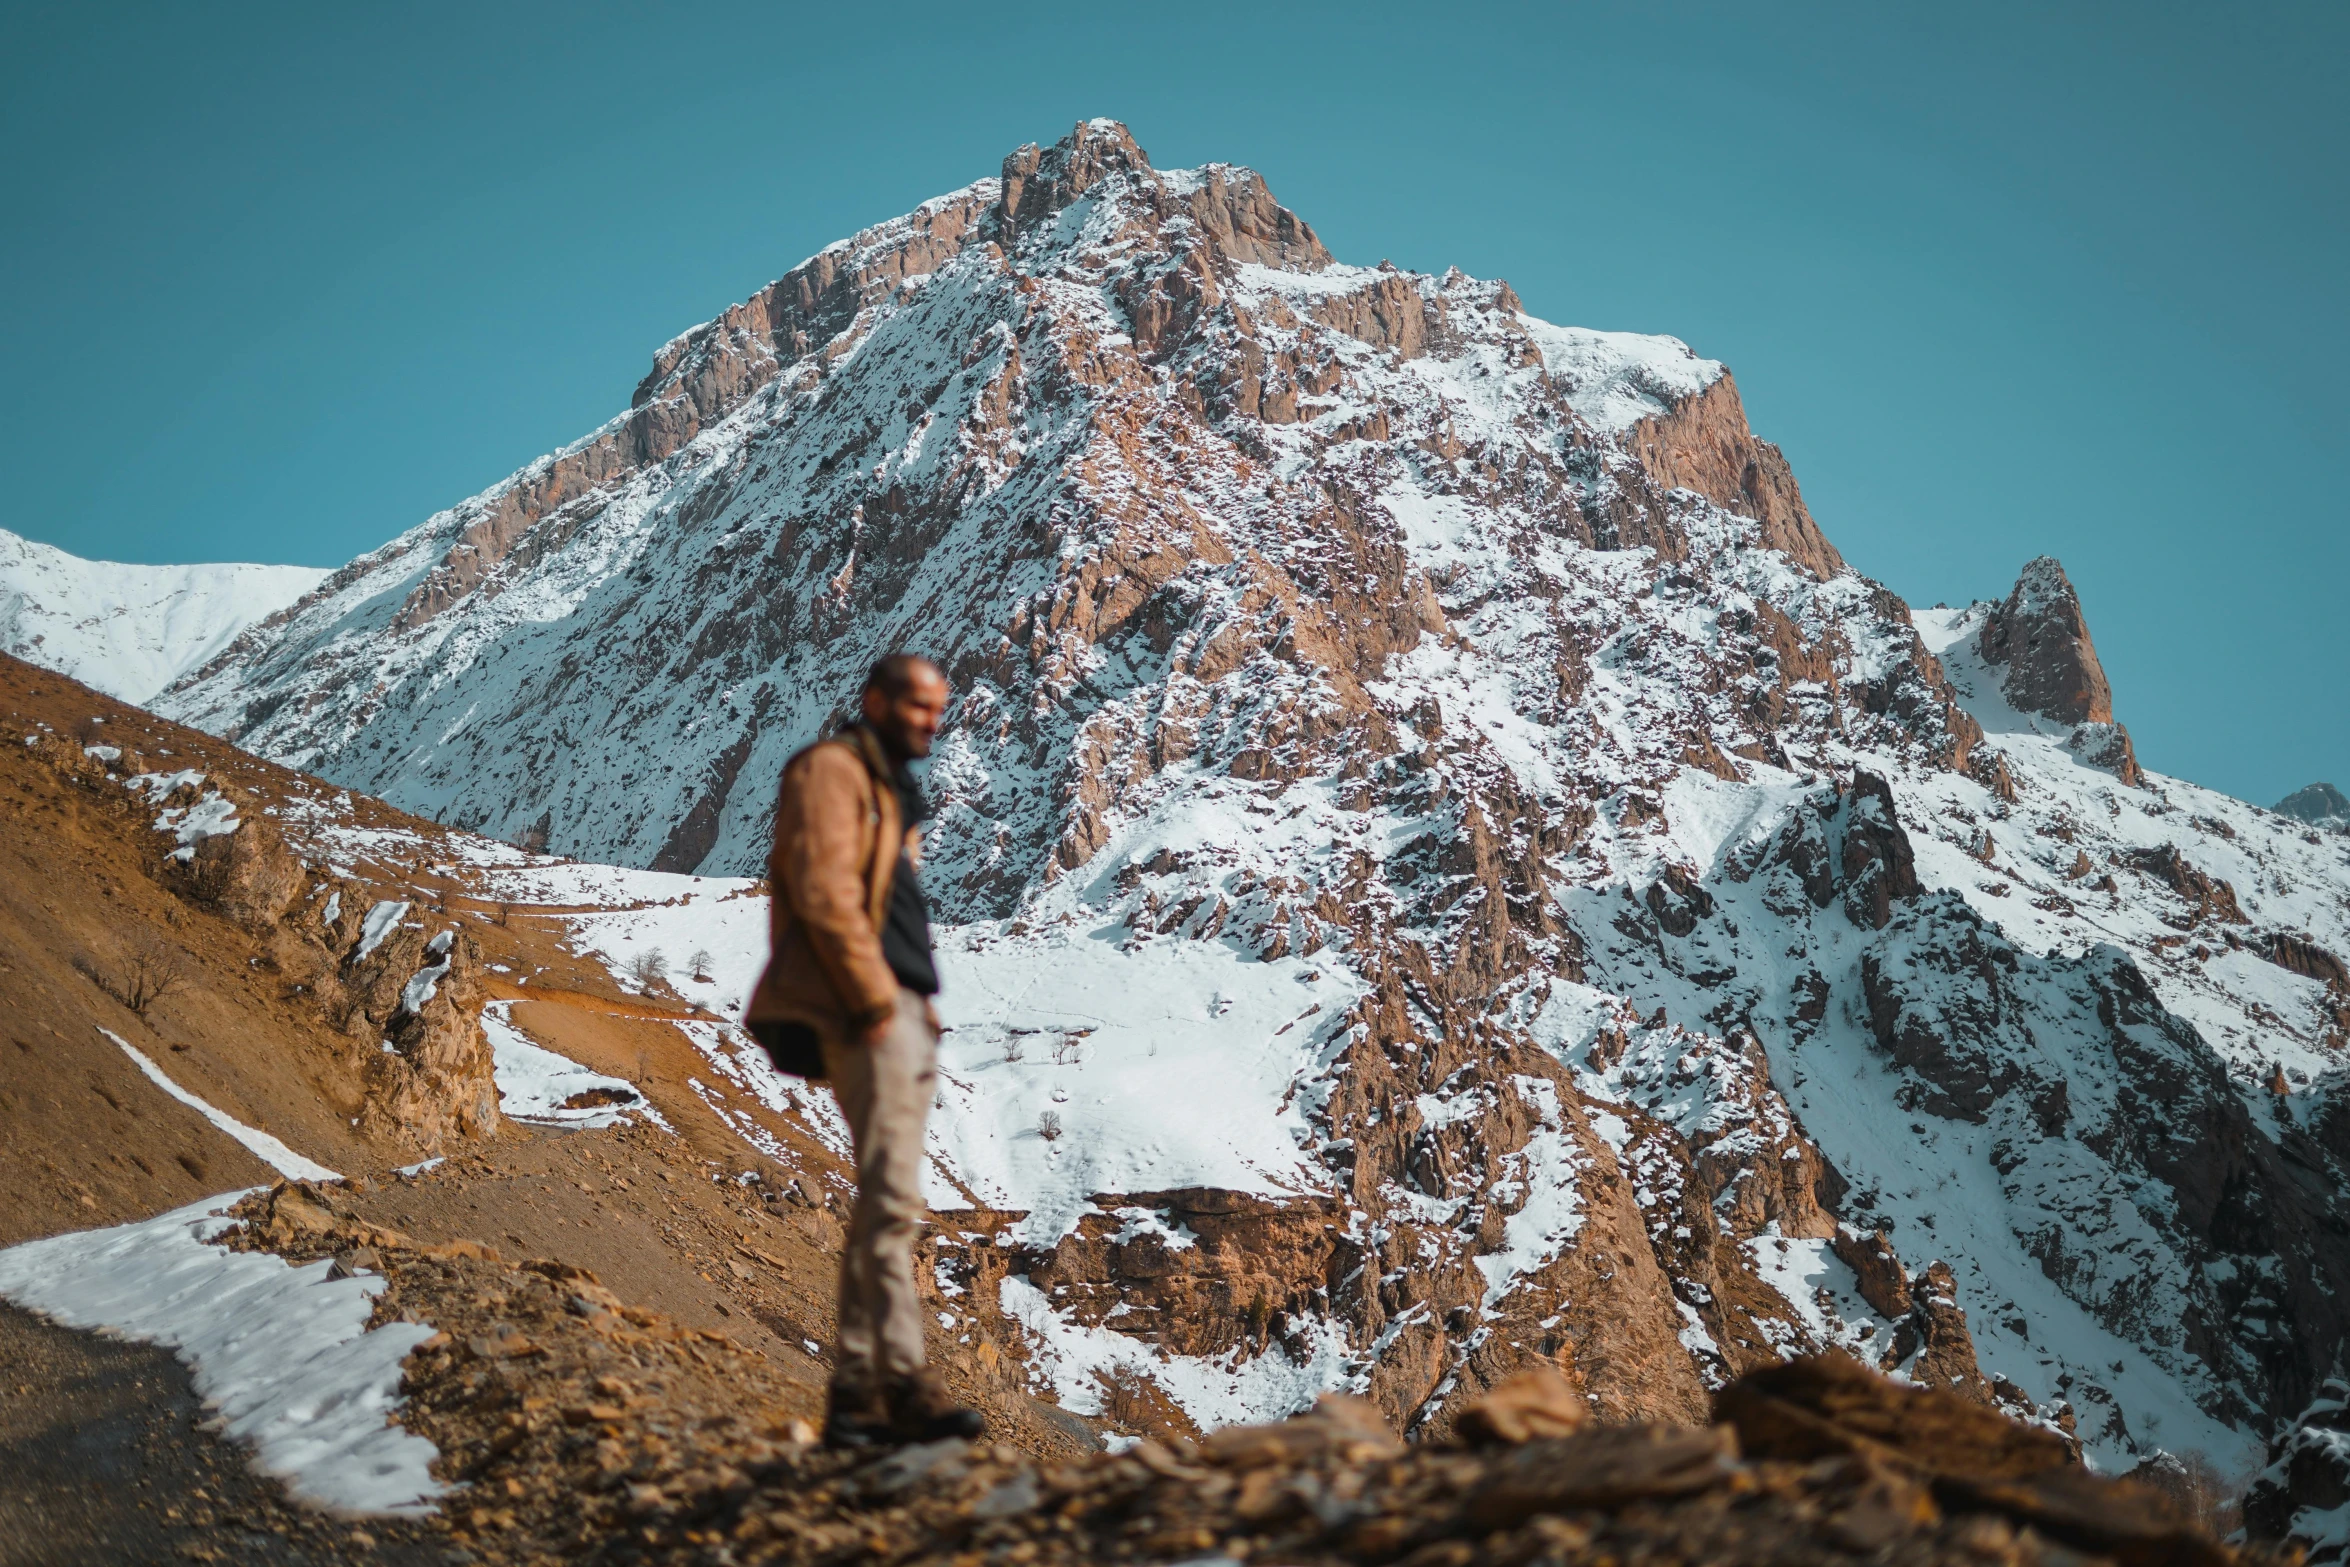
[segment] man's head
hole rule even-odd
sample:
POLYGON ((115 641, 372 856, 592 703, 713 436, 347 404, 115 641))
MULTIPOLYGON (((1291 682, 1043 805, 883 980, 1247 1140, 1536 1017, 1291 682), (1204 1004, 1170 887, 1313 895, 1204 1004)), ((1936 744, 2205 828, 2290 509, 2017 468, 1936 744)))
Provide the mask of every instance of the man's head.
POLYGON ((934 663, 917 655, 895 652, 878 661, 870 671, 861 697, 864 721, 895 759, 903 762, 928 756, 950 692, 944 676, 934 663))

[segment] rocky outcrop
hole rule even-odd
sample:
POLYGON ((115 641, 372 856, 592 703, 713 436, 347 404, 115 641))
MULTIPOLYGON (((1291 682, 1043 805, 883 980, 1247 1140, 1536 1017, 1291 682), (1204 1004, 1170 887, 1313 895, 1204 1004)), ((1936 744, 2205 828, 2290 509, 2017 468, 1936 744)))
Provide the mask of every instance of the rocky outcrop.
POLYGON ((1964 1477, 1978 1484, 2020 1480, 2074 1469, 2079 1459, 2059 1436, 2005 1418, 1928 1383, 1897 1386, 1842 1357, 1809 1357, 1754 1373, 1723 1390, 1713 1402, 1713 1417, 1736 1430, 1745 1451, 1797 1460, 1867 1457, 1903 1472, 1934 1477, 1964 1477))
POLYGON ((2123 785, 2137 786, 2142 777, 2127 727, 2114 721, 2111 688, 2097 654, 2075 590, 2058 560, 2044 556, 2027 563, 2007 599, 1991 608, 1976 638, 1976 652, 2000 674, 2002 694, 2012 708, 2073 727, 2065 742, 2086 764, 2112 772, 2123 785))
POLYGON ((414 902, 371 898, 358 883, 309 871, 271 822, 271 814, 235 785, 203 786, 239 806, 237 830, 201 839, 186 860, 166 854, 160 870, 190 899, 216 908, 267 941, 271 965, 290 978, 294 992, 353 1043, 346 1063, 360 1080, 360 1130, 367 1135, 429 1154, 497 1131, 499 1122, 491 1049, 480 1022, 482 956, 477 942, 450 925, 431 935, 414 902))
POLYGON ((1013 1266, 1082 1322, 1134 1335, 1182 1354, 1214 1358, 1235 1352, 1250 1357, 1285 1339, 1295 1340, 1361 1261, 1341 1229, 1345 1211, 1335 1202, 1286 1201, 1208 1187, 1171 1192, 1095 1195, 1095 1213, 1050 1248, 1017 1258, 1013 1266))
POLYGON ((1840 872, 1845 910, 1856 924, 1880 930, 1891 920, 1894 903, 1914 899, 1920 892, 1911 845, 1901 827, 1889 787, 1883 778, 1869 772, 1856 773, 1852 790, 1843 807, 1844 828, 1840 850, 1840 872))
POLYGON ((425 1153, 496 1132, 499 1121, 490 1047, 481 1025, 480 948, 452 926, 429 936, 413 902, 371 899, 359 885, 338 877, 320 878, 304 866, 257 797, 229 782, 190 777, 167 792, 144 790, 164 810, 158 825, 184 823, 202 813, 235 826, 158 854, 157 874, 191 901, 215 910, 267 942, 272 967, 291 978, 294 992, 353 1043, 346 1064, 359 1080, 360 1131, 425 1153))
POLYGON ((198 778, 160 795, 146 791, 166 818, 205 812, 226 813, 224 820, 235 822, 233 830, 210 832, 162 855, 160 870, 186 897, 218 911, 252 933, 265 934, 275 926, 305 886, 302 866, 259 801, 233 784, 198 778))
POLYGON ((1916 1385, 1946 1390, 1975 1404, 1994 1404, 1993 1390, 1978 1366, 1964 1311, 1957 1299, 1956 1279, 1945 1261, 1935 1261, 1913 1282, 1883 1232, 1861 1234, 1841 1224, 1830 1238, 1834 1253, 1853 1270, 1861 1297, 1892 1324, 1892 1331, 1877 1353, 1876 1363, 1881 1370, 1902 1372, 1916 1385))
POLYGON ((2112 772, 2123 785, 2135 786, 2141 782, 2141 773, 2132 742, 2125 726, 2115 723, 2086 722, 2076 726, 2067 740, 2067 746, 2089 765, 2112 772))
POLYGON ((2186 861, 2175 844, 2166 844, 2154 849, 2134 851, 2127 857, 2128 865, 2162 883, 2188 905, 2187 925, 2209 920, 2230 924, 2247 923, 2231 886, 2225 881, 2210 876, 2186 861))
POLYGON ((361 882, 308 865, 279 825, 290 802, 307 791, 300 786, 272 796, 184 762, 166 750, 152 756, 110 745, 86 747, 38 735, 27 749, 105 807, 137 847, 148 875, 186 907, 228 922, 252 940, 248 968, 274 977, 283 999, 319 1020, 323 1036, 347 1041, 336 1060, 313 1068, 316 1079, 337 1082, 330 1098, 357 1112, 356 1125, 370 1137, 430 1154, 497 1131, 499 1123, 492 1051, 481 1024, 481 948, 449 922, 430 932, 420 904, 376 897, 361 882))
POLYGON ((362 1130, 432 1154, 459 1140, 492 1134, 499 1125, 492 1053, 481 1025, 481 950, 472 937, 448 928, 428 937, 422 929, 406 925, 368 955, 354 949, 338 967, 346 1032, 362 1040, 374 1037, 377 1048, 368 1056, 362 1130))
POLYGON ((1977 645, 1986 663, 2004 666, 2003 689, 2011 706, 2067 724, 2112 724, 2112 694, 2072 584, 2056 558, 2043 556, 2027 562, 2009 596, 1985 621, 1977 645))
POLYGON ((2350 994, 2350 963, 2305 936, 2288 932, 2271 932, 2257 948, 2270 962, 2291 972, 2320 981, 2333 990, 2350 994))
POLYGON ((1734 379, 1727 373, 1662 416, 1640 421, 1628 435, 1627 445, 1643 466, 1668 488, 1686 488, 1760 524, 1762 541, 1825 580, 1845 570, 1844 560, 1811 517, 1792 472, 1779 448, 1752 435, 1734 379))
MULTIPOLYGON (((2039 1563, 2091 1559, 2164 1567, 2210 1567, 2274 1558, 2224 1547, 2154 1491, 2086 1473, 2060 1441, 1938 1392, 1900 1386, 1824 1357, 1756 1374, 1725 1390, 1702 1426, 1620 1425, 1502 1435, 1538 1393, 1516 1382, 1470 1413, 1476 1445, 1400 1447, 1364 1406, 1340 1396, 1289 1422, 1231 1428, 1198 1445, 1146 1442, 1126 1454, 1041 1471, 1004 1451, 944 1444, 880 1463, 762 1446, 749 1474, 730 1469, 632 1489, 615 1513, 632 1526, 626 1535, 597 1515, 607 1538, 628 1538, 627 1559, 688 1560, 670 1542, 722 1536, 730 1560, 779 1565, 828 1561, 842 1538, 908 1562, 946 1561, 954 1548, 1032 1562, 1271 1560, 1338 1564, 1400 1561, 1469 1564, 1556 1561, 2039 1563)), ((656 1470, 684 1469, 691 1449, 656 1470)))
MULTIPOLYGON (((268 941, 269 961, 297 996, 349 1042, 344 1064, 358 1081, 358 1128, 364 1135, 427 1154, 441 1153, 466 1140, 493 1135, 500 1125, 492 1051, 480 1021, 482 953, 473 938, 450 925, 431 933, 418 904, 373 897, 357 882, 311 873, 277 840, 254 836, 279 859, 275 869, 252 876, 274 889, 275 913, 252 927, 268 941)), ((257 866, 259 859, 249 858, 224 863, 257 866)))
POLYGON ((2337 1378, 2327 1381, 2301 1415, 2269 1444, 2267 1466, 2255 1479, 2243 1502, 2244 1531, 2252 1540, 2295 1544, 2305 1549, 2310 1567, 2334 1567, 2350 1558, 2350 1384, 2337 1378))

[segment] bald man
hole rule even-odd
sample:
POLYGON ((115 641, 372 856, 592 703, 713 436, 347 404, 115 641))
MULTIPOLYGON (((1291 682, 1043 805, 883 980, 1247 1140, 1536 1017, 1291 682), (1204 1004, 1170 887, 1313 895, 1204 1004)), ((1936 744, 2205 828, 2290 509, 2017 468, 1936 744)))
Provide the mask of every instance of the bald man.
POLYGON ((920 820, 928 813, 907 764, 929 754, 950 690, 942 673, 927 659, 896 653, 873 665, 862 694, 862 720, 791 758, 783 773, 770 860, 772 956, 744 1020, 782 1070, 831 1083, 852 1136, 858 1191, 842 1258, 836 1347, 824 1437, 833 1446, 866 1446, 979 1436, 983 1417, 954 1400, 926 1363, 923 1314, 912 1271, 913 1250, 926 1209, 922 1193, 925 1125, 936 1090, 936 976, 929 920, 918 878, 920 820))

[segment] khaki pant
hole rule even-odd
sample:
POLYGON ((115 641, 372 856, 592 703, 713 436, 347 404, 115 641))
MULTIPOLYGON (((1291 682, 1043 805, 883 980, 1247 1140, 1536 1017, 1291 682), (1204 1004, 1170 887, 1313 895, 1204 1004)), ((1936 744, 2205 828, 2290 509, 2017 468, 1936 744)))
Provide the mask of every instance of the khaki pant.
POLYGON ((936 1093, 936 1036, 924 998, 901 988, 895 1016, 879 1044, 869 1049, 823 1040, 824 1065, 852 1137, 858 1191, 842 1258, 834 1373, 836 1381, 855 1382, 910 1373, 925 1364, 922 1308, 913 1277, 913 1249, 927 1210, 923 1194, 926 1120, 936 1093))

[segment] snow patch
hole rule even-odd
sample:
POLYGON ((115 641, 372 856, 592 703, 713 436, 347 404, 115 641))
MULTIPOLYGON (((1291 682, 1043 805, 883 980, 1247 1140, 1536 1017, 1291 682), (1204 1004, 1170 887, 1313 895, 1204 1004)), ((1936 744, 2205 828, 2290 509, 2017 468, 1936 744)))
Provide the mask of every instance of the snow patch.
POLYGON ((338 1173, 299 1154, 276 1137, 233 1118, 171 1080, 152 1059, 113 1032, 99 1026, 98 1031, 122 1049, 144 1074, 168 1095, 200 1113, 210 1123, 289 1179, 335 1181, 343 1179, 338 1173))
POLYGON ((1067 1321, 1024 1274, 1005 1278, 998 1291, 1004 1311, 1027 1331, 1036 1350, 1036 1373, 1062 1407, 1080 1415, 1101 1416, 1110 1386, 1122 1376, 1157 1383, 1201 1429, 1278 1420, 1310 1407, 1321 1394, 1331 1391, 1360 1392, 1366 1384, 1349 1357, 1342 1330, 1327 1322, 1313 1325, 1309 1356, 1301 1363, 1278 1346, 1250 1358, 1235 1351, 1219 1359, 1161 1353, 1129 1335, 1067 1321))
POLYGON ((594 1072, 532 1041, 511 1019, 511 1000, 485 1005, 480 1020, 493 1049, 493 1069, 502 1113, 517 1120, 581 1127, 604 1127, 619 1123, 632 1114, 642 1114, 663 1126, 667 1124, 631 1083, 594 1072), (575 1106, 569 1101, 593 1094, 606 1102, 575 1106))
POLYGON ((384 900, 373 905, 363 919, 361 939, 354 956, 358 961, 367 958, 404 919, 412 906, 411 902, 396 900, 384 900))
POLYGON ((386 1281, 373 1275, 330 1279, 331 1261, 295 1266, 266 1253, 234 1252, 209 1241, 228 1225, 215 1215, 247 1193, 211 1197, 144 1222, 35 1240, 0 1252, 0 1296, 64 1325, 172 1348, 191 1368, 195 1390, 226 1420, 226 1436, 253 1445, 258 1470, 281 1479, 299 1499, 346 1512, 419 1515, 450 1488, 431 1477, 434 1444, 392 1423, 404 1357, 436 1331, 427 1324, 392 1323, 368 1332, 364 1325, 386 1281))

